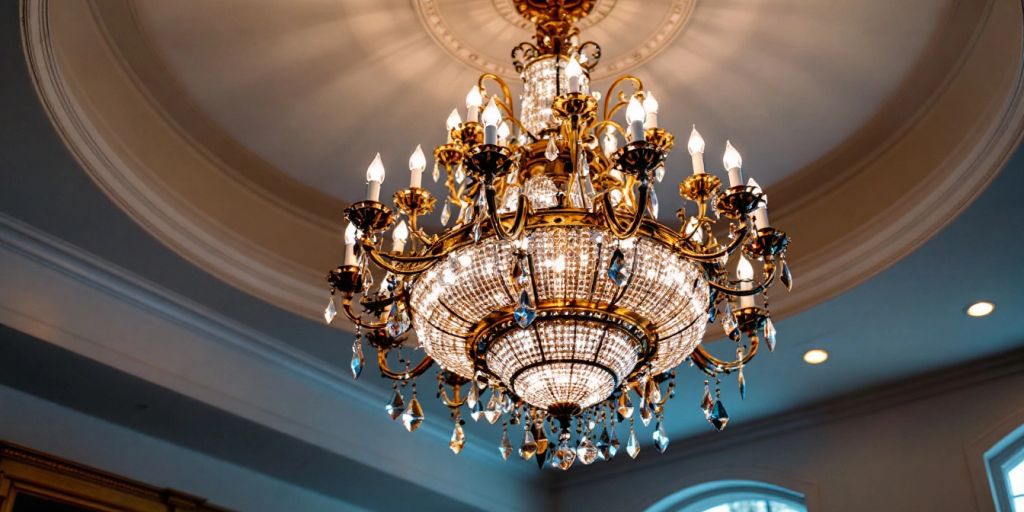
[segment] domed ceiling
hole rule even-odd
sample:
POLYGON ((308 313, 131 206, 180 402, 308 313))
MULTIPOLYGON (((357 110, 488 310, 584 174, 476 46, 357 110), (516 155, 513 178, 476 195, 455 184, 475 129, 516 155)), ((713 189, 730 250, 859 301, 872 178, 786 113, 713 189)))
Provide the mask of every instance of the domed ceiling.
MULTIPOLYGON (((378 150, 388 170, 384 196, 407 184, 406 158, 418 143, 428 148, 443 142, 445 119, 483 70, 516 79, 509 57, 511 47, 532 37, 530 26, 515 14, 511 0, 357 0, 140 2, 111 0, 43 10, 27 51, 40 93, 65 141, 104 190, 157 237, 201 267, 264 300, 313 318, 326 295, 321 275, 339 259, 343 206, 363 196, 365 168, 378 150)), ((857 0, 769 2, 762 0, 597 0, 592 16, 580 22, 583 37, 600 43, 604 53, 594 76, 594 89, 603 91, 620 73, 636 74, 661 101, 660 124, 682 138, 695 123, 708 141, 708 170, 719 171, 718 156, 728 138, 742 151, 746 167, 770 193, 774 221, 786 227, 796 241, 790 255, 801 286, 777 306, 791 312, 846 289, 895 261, 940 229, 987 184, 1019 137, 1020 20, 1019 5, 1011 1, 857 0)), ((682 206, 671 185, 690 171, 688 156, 680 145, 669 159, 669 176, 660 187, 664 212, 682 206)))

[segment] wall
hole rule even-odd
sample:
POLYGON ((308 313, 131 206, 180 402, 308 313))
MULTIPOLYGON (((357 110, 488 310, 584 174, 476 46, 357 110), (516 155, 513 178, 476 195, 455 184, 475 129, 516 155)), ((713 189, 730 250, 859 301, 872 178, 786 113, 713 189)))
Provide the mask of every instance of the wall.
POLYGON ((806 494, 809 510, 834 512, 887 511, 994 511, 982 460, 985 450, 1024 421, 1024 351, 1019 351, 945 372, 852 395, 779 417, 675 444, 661 457, 649 450, 636 461, 617 459, 615 464, 582 473, 577 478, 552 480, 552 510, 642 510, 672 493, 695 484, 725 478, 758 480, 794 489, 806 494))

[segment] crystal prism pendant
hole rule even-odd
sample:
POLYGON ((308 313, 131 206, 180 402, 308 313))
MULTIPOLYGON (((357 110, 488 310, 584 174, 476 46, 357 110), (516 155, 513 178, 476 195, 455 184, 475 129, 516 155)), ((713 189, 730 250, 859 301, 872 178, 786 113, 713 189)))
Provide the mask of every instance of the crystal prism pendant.
POLYGON ((724 406, 720 400, 716 400, 709 416, 709 420, 711 423, 718 431, 722 431, 726 426, 729 420, 728 414, 724 406))
POLYGON ((637 457, 640 451, 640 445, 636 435, 635 431, 631 426, 626 448, 626 450, 629 456, 634 459, 637 457))
POLYGON ((662 397, 660 388, 658 384, 653 379, 648 379, 646 386, 646 395, 648 403, 650 403, 652 407, 656 406, 661 401, 662 397))
POLYGON ((589 436, 584 436, 577 448, 577 454, 579 461, 585 465, 588 465, 597 460, 599 454, 597 449, 591 440, 589 436))
POLYGON ((354 379, 358 379, 364 366, 364 361, 361 342, 360 344, 357 340, 353 345, 352 349, 353 351, 352 359, 350 364, 350 368, 354 379))
POLYGON ((659 208, 659 204, 657 195, 655 187, 651 186, 649 190, 648 210, 652 217, 656 219, 658 218, 659 208))
POLYGON ((547 437, 547 434, 544 429, 543 423, 539 423, 535 426, 533 434, 537 447, 537 454, 544 454, 547 450, 550 443, 547 437))
POLYGON ((745 399, 746 391, 746 384, 744 374, 741 367, 738 374, 738 382, 739 392, 741 399, 745 399))
POLYGON ((449 447, 455 454, 459 454, 462 450, 465 444, 465 435, 462 426, 458 423, 456 423, 449 443, 449 447))
POLYGON ((442 209, 440 219, 442 226, 446 226, 451 217, 450 204, 447 200, 442 209))
POLYGON ((633 406, 628 394, 628 390, 623 390, 622 394, 620 395, 617 410, 618 414, 625 418, 629 418, 633 413, 633 406))
POLYGON ((513 316, 518 326, 525 329, 531 325, 536 316, 536 311, 534 307, 528 291, 524 289, 520 295, 518 306, 513 312, 513 316))
POLYGON ((734 340, 738 341, 739 335, 739 330, 735 315, 730 304, 726 302, 720 321, 723 329, 727 336, 734 340))
POLYGON ((387 413, 393 420, 397 420, 402 414, 405 407, 404 399, 398 389, 395 389, 392 400, 385 407, 387 413))
POLYGON ((639 415, 642 423, 645 427, 648 426, 652 418, 651 408, 648 403, 644 400, 639 408, 639 415))
POLYGON ((776 347, 777 339, 777 332, 770 318, 769 317, 766 321, 764 328, 765 334, 765 339, 770 352, 774 352, 776 347))
POLYGON ((495 424, 501 416, 501 402, 497 393, 492 393, 490 400, 489 400, 486 408, 483 412, 484 418, 491 424, 495 424))
POLYGON ((628 277, 628 272, 625 267, 626 267, 625 257, 621 249, 616 248, 610 260, 609 265, 607 270, 607 274, 612 281, 618 286, 622 286, 625 284, 628 277))
POLYGON ((513 450, 509 437, 508 433, 506 428, 503 434, 499 447, 499 452, 503 459, 507 460, 511 454, 513 450))
POLYGON ((791 291, 793 283, 793 278, 790 270, 787 263, 783 259, 780 279, 783 285, 786 287, 787 291, 791 291))
POLYGON ((519 454, 522 459, 527 460, 537 454, 538 450, 538 446, 530 428, 525 429, 523 442, 519 449, 519 454))
POLYGON ((475 385, 471 385, 467 394, 466 403, 467 407, 472 410, 477 404, 479 400, 479 393, 478 389, 475 385))
POLYGON ((554 161, 558 158, 559 152, 555 140, 553 136, 548 138, 548 143, 545 150, 545 157, 550 161, 554 161))
POLYGON ((554 452, 551 461, 551 466, 563 470, 568 470, 575 461, 577 454, 570 446, 567 439, 560 442, 560 443, 554 452))
POLYGON ((484 411, 482 402, 478 400, 474 405, 470 406, 470 414, 471 418, 475 421, 479 421, 479 420, 483 415, 484 411))
POLYGON ((337 311, 335 303, 333 293, 330 298, 329 302, 324 311, 324 319, 327 324, 331 324, 333 320, 337 315, 337 311))
POLYGON ((613 445, 607 429, 607 427, 604 427, 600 436, 596 444, 599 458, 605 461, 611 460, 614 456, 617 450, 617 442, 613 445))
POLYGON ((424 419, 423 411, 417 398, 414 396, 406 409, 401 416, 404 427, 410 432, 415 431, 422 423, 424 419))
POLYGON ((653 434, 653 439, 656 447, 660 453, 664 453, 667 449, 669 444, 669 439, 665 431, 662 421, 658 421, 656 430, 653 434))
POLYGON ((433 181, 436 183, 439 181, 440 176, 439 163, 435 158, 432 174, 433 181))
POLYGON ((463 165, 459 164, 456 168, 454 178, 457 184, 461 184, 465 179, 465 171, 463 165))
POLYGON ((513 281, 521 288, 528 284, 529 274, 527 267, 528 264, 525 258, 517 258, 515 262, 513 263, 512 276, 513 281))
POLYGON ((578 160, 577 165, 581 176, 585 177, 589 176, 590 170, 588 161, 586 157, 586 152, 580 151, 578 160))
POLYGON ((701 403, 701 408, 704 413, 706 419, 709 419, 714 403, 710 392, 710 388, 707 382, 705 382, 704 392, 701 403))
POLYGON ((610 449, 609 453, 610 457, 608 458, 614 457, 617 453, 617 451, 620 447, 620 443, 617 435, 617 431, 613 428, 610 437, 610 449))
POLYGON ((656 168, 655 173, 655 178, 658 183, 662 182, 664 178, 666 170, 665 165, 661 164, 656 168))
POLYGON ((474 375, 474 382, 475 386, 479 391, 483 391, 487 388, 489 384, 489 380, 487 376, 483 371, 477 370, 474 375))
POLYGON ((394 302, 391 307, 386 324, 386 331, 391 338, 397 338, 409 329, 411 322, 405 307, 398 302, 394 302))

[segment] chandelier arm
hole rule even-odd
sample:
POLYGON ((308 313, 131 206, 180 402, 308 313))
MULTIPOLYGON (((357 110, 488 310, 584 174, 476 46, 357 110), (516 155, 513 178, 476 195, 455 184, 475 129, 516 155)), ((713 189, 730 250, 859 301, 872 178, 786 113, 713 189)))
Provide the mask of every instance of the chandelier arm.
POLYGON ((714 289, 732 296, 751 296, 759 294, 768 288, 774 281, 778 272, 778 266, 772 266, 769 271, 768 275, 761 284, 748 290, 734 288, 721 284, 717 283, 711 279, 708 279, 708 284, 714 289))
POLYGON ((612 127, 625 139, 627 135, 623 128, 620 124, 611 119, 605 119, 594 124, 592 130, 595 136, 600 136, 602 130, 608 126, 612 127))
POLYGON ((648 185, 642 183, 639 188, 639 196, 636 203, 637 207, 632 219, 626 227, 623 227, 615 213, 615 209, 611 202, 610 194, 604 193, 602 198, 604 215, 607 225, 614 236, 619 239, 628 238, 634 236, 642 223, 645 212, 649 194, 648 185))
POLYGON ((623 75, 615 80, 608 89, 605 95, 603 103, 603 120, 610 120, 617 110, 628 104, 628 100, 623 91, 619 91, 618 100, 616 104, 609 111, 609 104, 615 90, 622 82, 630 82, 634 85, 633 93, 643 90, 643 85, 640 79, 632 75, 623 75))
MULTIPOLYGON (((448 397, 447 391, 443 388, 440 389, 440 399, 444 405, 452 409, 456 409, 465 404, 468 398, 468 394, 466 397, 461 397, 460 386, 454 385, 452 387, 454 394, 454 399, 448 397)), ((470 383, 470 385, 475 385, 475 383, 470 383)))
MULTIPOLYGON (((695 260, 709 262, 731 254, 738 248, 739 248, 746 239, 749 233, 749 224, 743 224, 742 233, 737 234, 734 230, 734 237, 732 241, 721 250, 711 253, 700 253, 691 251, 676 243, 675 249, 688 258, 695 260)), ((690 240, 693 234, 682 240, 685 241, 690 240)))
POLYGON ((361 328, 371 330, 384 328, 387 323, 386 321, 376 322, 371 322, 363 320, 361 315, 353 311, 352 306, 352 295, 346 294, 342 301, 342 309, 346 316, 355 324, 361 328))
POLYGON ((699 344, 691 355, 691 359, 697 367, 707 374, 713 377, 719 372, 723 372, 727 374, 740 369, 751 361, 757 354, 760 342, 759 337, 755 334, 750 334, 750 350, 741 358, 731 361, 724 361, 713 356, 699 344))
POLYGON ((397 372, 389 368, 387 360, 387 356, 392 348, 377 348, 377 354, 378 366, 383 377, 398 381, 407 381, 415 378, 421 375, 433 365, 434 361, 431 357, 425 356, 423 360, 410 370, 401 372, 397 372))
POLYGON ((529 204, 528 199, 525 194, 519 194, 515 216, 510 230, 507 232, 504 226, 498 215, 498 210, 496 202, 496 191, 492 185, 488 184, 485 188, 485 196, 487 204, 490 221, 496 233, 500 239, 508 241, 519 237, 525 228, 527 215, 529 204))
POLYGON ((485 81, 490 80, 497 84, 501 91, 504 100, 496 102, 497 107, 504 112, 506 118, 519 128, 521 131, 530 137, 532 141, 536 141, 540 139, 527 129, 514 114, 514 104, 512 95, 510 89, 505 81, 497 75, 492 73, 483 73, 478 80, 478 86, 481 90, 485 90, 485 81))
POLYGON ((429 255, 419 256, 401 256, 393 254, 379 252, 373 245, 363 244, 364 251, 374 264, 388 271, 402 275, 413 275, 421 273, 445 256, 446 254, 429 255))

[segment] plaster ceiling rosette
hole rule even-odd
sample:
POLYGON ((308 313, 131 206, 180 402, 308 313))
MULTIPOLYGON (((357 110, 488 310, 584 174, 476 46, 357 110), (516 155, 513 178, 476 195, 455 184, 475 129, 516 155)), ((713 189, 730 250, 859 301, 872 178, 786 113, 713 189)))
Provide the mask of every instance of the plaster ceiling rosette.
MULTIPOLYGON (((322 272, 340 261, 344 206, 363 197, 366 166, 379 150, 388 169, 383 198, 407 184, 406 159, 417 143, 429 148, 444 142, 444 119, 484 69, 508 76, 510 48, 533 35, 506 0, 359 0, 134 2, 126 0, 65 2, 57 8, 47 0, 22 0, 25 54, 42 102, 66 144, 97 184, 141 226, 198 266, 261 299, 306 317, 318 319, 327 295, 322 272)), ((1021 44, 1024 27, 1020 1, 848 0, 827 3, 803 0, 780 5, 762 0, 597 0, 591 17, 581 21, 582 39, 596 40, 605 52, 592 83, 600 91, 619 73, 637 74, 661 101, 660 124, 683 138, 695 122, 708 142, 708 169, 719 173, 717 158, 728 137, 770 197, 772 223, 785 227, 795 241, 788 258, 799 283, 792 294, 772 294, 772 311, 785 315, 840 293, 884 269, 932 236, 969 204, 1001 168, 1021 136, 1021 44)), ((661 192, 663 212, 682 207, 671 185, 690 172, 689 157, 681 146, 671 155, 661 192)))

